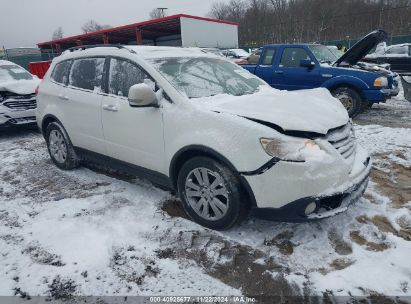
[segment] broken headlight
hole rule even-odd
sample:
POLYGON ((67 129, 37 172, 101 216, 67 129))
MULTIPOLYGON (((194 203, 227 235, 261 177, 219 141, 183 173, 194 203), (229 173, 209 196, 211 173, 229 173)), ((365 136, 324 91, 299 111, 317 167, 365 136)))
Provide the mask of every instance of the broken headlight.
POLYGON ((278 158, 282 160, 289 161, 303 162, 311 155, 316 153, 321 150, 315 141, 309 139, 295 138, 287 138, 287 140, 276 139, 266 138, 261 138, 260 142, 263 148, 268 155, 278 158))

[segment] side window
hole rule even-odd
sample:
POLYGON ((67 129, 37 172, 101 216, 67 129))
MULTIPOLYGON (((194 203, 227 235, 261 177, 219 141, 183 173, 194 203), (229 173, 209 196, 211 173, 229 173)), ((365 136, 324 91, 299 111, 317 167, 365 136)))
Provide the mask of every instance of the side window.
POLYGON ((299 67, 300 65, 300 61, 306 59, 310 60, 311 59, 307 52, 302 48, 285 48, 282 55, 280 66, 283 67, 299 67))
POLYGON ((52 79, 56 82, 62 84, 67 84, 68 76, 69 69, 71 64, 71 61, 63 61, 65 62, 58 63, 55 67, 51 75, 51 79, 52 79))
POLYGON ((271 66, 272 65, 275 53, 275 49, 273 48, 268 48, 265 52, 262 59, 261 64, 262 65, 267 65, 271 66))
POLYGON ((73 62, 69 78, 69 85, 75 87, 79 88, 98 92, 101 91, 101 87, 104 67, 105 58, 85 58, 83 59, 78 59, 73 62))
POLYGON ((127 97, 129 92, 129 88, 135 84, 144 83, 145 79, 150 79, 150 77, 146 75, 146 73, 136 65, 130 62, 124 60, 112 58, 110 62, 109 84, 108 87, 109 94, 127 97))
POLYGON ((408 52, 406 51, 408 51, 408 47, 406 46, 397 46, 389 48, 386 52, 386 54, 405 54, 405 56, 408 52))

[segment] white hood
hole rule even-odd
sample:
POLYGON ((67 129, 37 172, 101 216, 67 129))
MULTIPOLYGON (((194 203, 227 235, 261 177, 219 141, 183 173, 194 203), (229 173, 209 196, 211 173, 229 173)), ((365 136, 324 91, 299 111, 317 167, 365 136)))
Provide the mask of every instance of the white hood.
POLYGON ((337 98, 332 97, 328 90, 322 88, 310 90, 291 91, 291 92, 277 90, 269 88, 262 88, 260 92, 252 95, 246 95, 238 97, 229 95, 220 95, 196 100, 201 103, 201 107, 205 107, 213 111, 232 114, 248 118, 262 121, 274 124, 280 127, 285 131, 304 131, 325 134, 331 129, 347 124, 349 120, 348 113, 337 98))
POLYGON ((2 82, 0 84, 0 91, 6 91, 21 95, 25 95, 32 94, 34 93, 36 88, 39 84, 41 80, 37 78, 33 78, 32 80, 21 80, 2 82))

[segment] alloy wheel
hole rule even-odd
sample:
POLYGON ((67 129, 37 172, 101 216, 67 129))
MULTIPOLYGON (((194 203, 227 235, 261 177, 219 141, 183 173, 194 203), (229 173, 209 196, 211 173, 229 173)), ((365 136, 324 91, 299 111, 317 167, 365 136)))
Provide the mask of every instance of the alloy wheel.
POLYGON ((352 97, 347 93, 343 92, 336 94, 335 97, 340 100, 340 101, 343 105, 347 111, 350 111, 353 107, 354 102, 352 97))
POLYGON ((197 214, 204 219, 210 221, 216 221, 222 218, 227 214, 229 203, 228 191, 224 184, 224 181, 220 174, 207 168, 197 168, 188 173, 185 183, 185 194, 190 205, 197 214))
POLYGON ((62 134, 57 130, 53 130, 50 132, 49 139, 49 145, 50 153, 57 162, 62 164, 66 161, 67 157, 67 148, 65 140, 62 134))

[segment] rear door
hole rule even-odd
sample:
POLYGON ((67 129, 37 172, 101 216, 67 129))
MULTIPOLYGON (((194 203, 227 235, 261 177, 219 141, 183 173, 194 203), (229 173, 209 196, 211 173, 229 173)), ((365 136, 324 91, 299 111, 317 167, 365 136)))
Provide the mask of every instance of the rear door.
POLYGON ((139 66, 135 63, 124 58, 116 58, 110 58, 108 82, 108 94, 103 97, 102 104, 102 118, 105 138, 108 152, 111 157, 124 162, 155 171, 164 173, 164 150, 163 129, 162 112, 161 108, 147 107, 130 107, 128 100, 128 95, 129 89, 132 85, 140 83, 151 83, 155 90, 155 84, 149 75, 139 66))
POLYGON ((274 77, 274 69, 273 64, 275 60, 276 52, 276 48, 274 47, 265 47, 264 50, 259 62, 255 69, 255 75, 256 75, 264 80, 269 84, 274 87, 274 81, 273 83, 274 77))
POLYGON ((68 81, 68 86, 59 98, 67 105, 65 114, 71 139, 74 146, 98 153, 102 154, 106 154, 106 150, 101 120, 101 101, 103 93, 101 89, 105 61, 105 57, 88 57, 76 59, 72 63, 68 81))
MULTIPOLYGON (((50 77, 50 81, 42 81, 40 85, 39 95, 41 95, 42 102, 38 104, 39 113, 44 113, 44 107, 47 105, 52 105, 54 109, 58 109, 63 115, 58 115, 58 118, 69 133, 69 136, 71 133, 69 127, 70 121, 70 117, 63 114, 69 112, 70 103, 68 102, 66 97, 67 93, 68 75, 69 77, 70 69, 72 64, 72 60, 67 60, 57 63, 54 67, 50 77)), ((55 112, 56 115, 60 113, 55 112)))
POLYGON ((317 62, 303 46, 287 46, 282 49, 280 60, 274 70, 273 77, 272 86, 279 89, 290 90, 309 89, 318 87, 318 84, 320 76, 320 67, 317 62), (310 60, 315 62, 315 67, 311 68, 302 67, 300 64, 301 60, 310 60))

